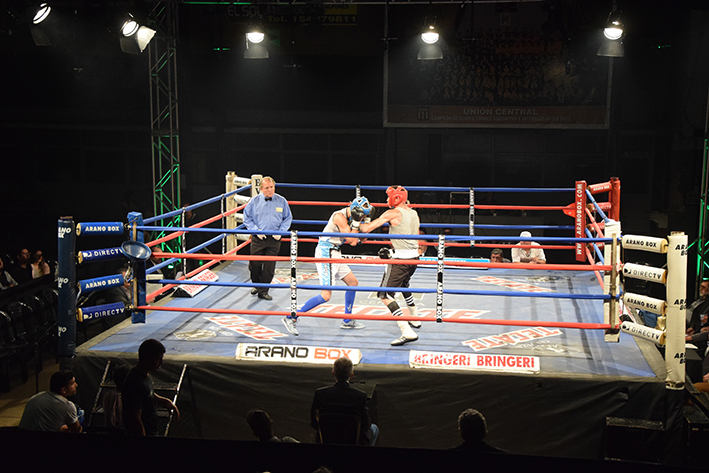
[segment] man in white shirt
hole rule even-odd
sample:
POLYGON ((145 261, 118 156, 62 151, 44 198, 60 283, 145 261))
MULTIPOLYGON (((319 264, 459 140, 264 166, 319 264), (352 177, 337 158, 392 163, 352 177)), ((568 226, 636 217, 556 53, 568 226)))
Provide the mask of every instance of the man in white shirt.
POLYGON ((540 246, 538 243, 531 241, 532 234, 528 231, 523 231, 520 235, 521 238, 525 238, 525 240, 520 241, 516 246, 512 248, 512 259, 514 263, 520 263, 545 264, 546 260, 544 252, 542 248, 535 248, 540 246))

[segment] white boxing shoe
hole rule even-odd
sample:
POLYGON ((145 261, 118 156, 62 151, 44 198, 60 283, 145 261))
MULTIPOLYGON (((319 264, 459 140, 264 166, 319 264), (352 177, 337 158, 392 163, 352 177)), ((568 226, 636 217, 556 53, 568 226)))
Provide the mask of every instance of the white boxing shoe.
POLYGON ((409 324, 405 321, 396 321, 401 331, 402 335, 401 337, 391 342, 391 346, 400 346, 405 344, 411 342, 418 340, 418 336, 411 328, 409 324))

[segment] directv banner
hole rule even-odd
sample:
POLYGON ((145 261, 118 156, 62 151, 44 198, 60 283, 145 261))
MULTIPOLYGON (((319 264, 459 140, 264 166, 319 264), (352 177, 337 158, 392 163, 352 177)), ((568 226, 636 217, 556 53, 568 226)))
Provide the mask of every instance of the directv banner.
POLYGON ((319 364, 332 365, 334 361, 343 356, 350 358, 354 365, 358 364, 362 360, 362 355, 360 349, 302 346, 259 344, 239 343, 236 352, 236 359, 241 360, 262 361, 296 363, 319 364))
POLYGON ((101 289, 105 289, 118 286, 122 286, 125 282, 122 274, 103 277, 84 280, 79 281, 80 289, 82 293, 86 293, 101 289))
POLYGON ((659 268, 629 263, 625 263, 623 267, 623 276, 662 284, 666 284, 666 270, 659 268))
POLYGON ((124 224, 121 222, 86 222, 77 224, 77 235, 122 235, 124 232, 124 224))
POLYGON ((412 350, 409 353, 409 366, 413 368, 446 369, 505 372, 512 373, 538 373, 540 369, 539 357, 514 355, 492 355, 457 353, 429 352, 412 350))
POLYGON ((116 259, 124 256, 120 247, 114 248, 100 249, 96 250, 80 251, 78 257, 78 262, 81 263, 85 262, 89 263, 99 261, 103 261, 107 260, 116 259))
POLYGON ((124 314, 126 311, 126 305, 122 302, 114 303, 83 308, 77 310, 77 320, 81 322, 89 320, 114 316, 124 314))

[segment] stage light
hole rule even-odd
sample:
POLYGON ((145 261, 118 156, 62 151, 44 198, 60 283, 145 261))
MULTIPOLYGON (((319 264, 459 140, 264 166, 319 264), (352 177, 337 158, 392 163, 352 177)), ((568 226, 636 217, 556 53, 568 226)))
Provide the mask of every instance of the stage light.
POLYGON ((120 29, 121 33, 119 40, 120 46, 122 51, 131 54, 139 54, 144 50, 155 35, 156 31, 148 27, 140 25, 131 14, 128 14, 120 29))
POLYGON ((433 25, 429 25, 424 28, 424 30, 421 35, 421 39, 427 44, 432 44, 436 43, 439 39, 439 35, 434 26, 433 25))
POLYGON ((624 47, 622 41, 624 37, 624 26, 620 19, 621 12, 613 11, 609 15, 604 31, 604 39, 597 53, 598 56, 613 57, 624 57, 624 47))
POLYGON ((269 59, 269 52, 264 43, 262 43, 265 38, 265 34, 260 29, 254 28, 250 28, 249 31, 245 35, 246 48, 243 57, 247 59, 269 59))
POLYGON ((51 7, 47 3, 43 3, 38 6, 36 13, 34 15, 32 22, 36 25, 42 22, 48 17, 51 12, 51 7))
POLYGON ((246 34, 247 40, 255 44, 261 43, 265 38, 265 34, 260 28, 256 27, 251 27, 246 34))
POLYGON ((130 36, 134 34, 138 31, 139 25, 135 20, 131 19, 127 20, 127 22, 126 20, 121 29, 121 33, 126 37, 130 36))
POLYGON ((621 39, 624 33, 624 26, 620 20, 620 16, 622 12, 611 12, 608 19, 607 23, 604 29, 604 36, 610 40, 617 40, 621 39))

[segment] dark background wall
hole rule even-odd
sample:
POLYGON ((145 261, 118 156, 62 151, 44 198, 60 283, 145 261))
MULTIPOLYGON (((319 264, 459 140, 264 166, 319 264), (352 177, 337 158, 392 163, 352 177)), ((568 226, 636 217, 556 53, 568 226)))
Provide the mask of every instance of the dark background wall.
MULTIPOLYGON (((608 130, 384 128, 383 124, 383 6, 359 6, 358 26, 328 27, 312 23, 271 26, 271 59, 251 62, 242 58, 243 31, 250 13, 237 6, 182 4, 179 8, 178 74, 183 203, 195 202, 222 192, 225 172, 271 174, 279 181, 324 183, 487 186, 570 187, 576 179, 596 183, 617 175, 622 181, 622 219, 624 231, 662 235, 681 229, 696 239, 709 71, 705 59, 709 53, 707 3, 692 1, 618 1, 629 25, 624 58, 613 60, 611 121, 608 130)), ((0 103, 0 186, 4 200, 4 218, 0 224, 0 250, 19 245, 42 248, 48 256, 56 252, 56 219, 71 214, 79 221, 124 219, 127 211, 137 209, 152 215, 152 192, 148 57, 123 54, 107 28, 110 6, 147 11, 146 2, 60 2, 60 10, 70 25, 62 42, 43 48, 35 46, 25 25, 3 12, 0 36, 0 83, 3 94, 0 103)), ((392 24, 401 24, 406 17, 417 18, 421 11, 397 5, 390 10, 392 24)), ((580 2, 602 17, 612 8, 612 1, 580 2)), ((561 0, 557 2, 539 2, 539 8, 569 8, 579 2, 561 0)), ((578 41, 580 32, 570 29, 567 41, 578 41)), ((7 5, 18 10, 27 2, 12 0, 7 5)))

